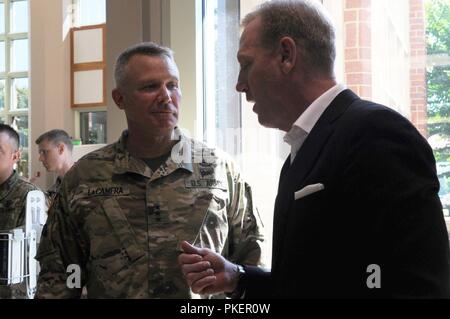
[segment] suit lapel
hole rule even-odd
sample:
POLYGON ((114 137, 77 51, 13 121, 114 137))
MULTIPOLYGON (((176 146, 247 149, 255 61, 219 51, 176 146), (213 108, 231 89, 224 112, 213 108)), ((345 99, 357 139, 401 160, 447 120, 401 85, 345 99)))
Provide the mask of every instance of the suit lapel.
POLYGON ((311 132, 305 141, 300 151, 297 155, 292 165, 286 171, 284 178, 280 178, 280 184, 275 204, 274 221, 273 229, 278 231, 274 231, 273 236, 274 247, 273 252, 273 260, 277 262, 276 254, 280 251, 284 236, 286 232, 285 228, 288 217, 288 213, 294 201, 294 194, 297 189, 298 185, 302 185, 304 180, 312 168, 324 145, 328 139, 332 132, 332 127, 327 123, 321 123, 315 133, 311 132))
POLYGON ((278 189, 278 193, 280 193, 280 189, 283 182, 287 176, 287 173, 291 165, 291 156, 289 155, 284 164, 281 170, 279 181, 278 189))
POLYGON ((281 170, 279 181, 277 196, 276 196, 274 208, 273 227, 272 253, 272 261, 276 260, 278 248, 274 246, 281 241, 278 240, 279 235, 281 235, 282 231, 281 224, 280 226, 281 218, 278 218, 279 213, 282 209, 281 208, 281 203, 280 197, 282 193, 283 195, 282 185, 284 185, 283 181, 287 178, 287 173, 291 165, 291 160, 289 155, 284 164, 281 170))
POLYGON ((354 93, 349 90, 345 90, 335 98, 322 115, 308 136, 295 158, 294 162, 290 165, 290 158, 289 156, 283 167, 280 177, 280 182, 277 197, 275 202, 273 243, 273 267, 279 261, 278 254, 281 250, 284 236, 286 233, 285 229, 289 214, 290 209, 294 202, 294 193, 303 186, 305 180, 317 161, 318 158, 325 146, 327 141, 332 134, 337 120, 353 102, 357 97, 354 93))

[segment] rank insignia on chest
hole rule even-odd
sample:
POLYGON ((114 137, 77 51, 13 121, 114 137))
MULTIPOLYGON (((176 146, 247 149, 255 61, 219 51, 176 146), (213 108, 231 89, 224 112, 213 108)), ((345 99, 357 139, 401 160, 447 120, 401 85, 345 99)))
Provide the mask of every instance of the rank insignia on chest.
POLYGON ((168 202, 149 202, 147 206, 147 215, 149 223, 167 223, 169 222, 168 209, 168 202))
POLYGON ((201 167, 200 170, 200 174, 202 177, 203 179, 206 176, 213 176, 215 171, 214 168, 215 167, 201 167))

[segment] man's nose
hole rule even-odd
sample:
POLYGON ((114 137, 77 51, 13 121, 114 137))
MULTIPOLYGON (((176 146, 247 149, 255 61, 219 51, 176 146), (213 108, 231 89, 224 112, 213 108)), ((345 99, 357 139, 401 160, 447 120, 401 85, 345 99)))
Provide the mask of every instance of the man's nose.
POLYGON ((163 87, 159 95, 159 102, 165 104, 167 104, 171 102, 172 100, 171 98, 169 89, 165 87, 163 87))
POLYGON ((238 81, 236 85, 236 90, 241 93, 245 93, 249 90, 248 89, 247 85, 243 82, 239 80, 238 81))

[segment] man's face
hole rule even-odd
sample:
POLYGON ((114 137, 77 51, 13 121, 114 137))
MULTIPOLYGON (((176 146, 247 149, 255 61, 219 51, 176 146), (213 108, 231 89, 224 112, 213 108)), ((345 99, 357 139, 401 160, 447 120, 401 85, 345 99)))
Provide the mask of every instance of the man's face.
POLYGON ((20 154, 19 150, 15 150, 12 144, 13 144, 9 136, 5 133, 0 133, 0 175, 3 176, 10 173, 13 169, 14 165, 20 158, 20 154))
POLYGON ((279 121, 282 110, 282 96, 280 87, 283 83, 280 76, 280 71, 277 65, 277 55, 265 48, 261 45, 260 36, 261 23, 258 17, 246 26, 240 40, 240 47, 237 56, 238 61, 240 65, 240 70, 236 88, 237 91, 246 94, 247 101, 254 103, 253 111, 258 115, 258 119, 261 125, 272 128, 281 128, 279 121))
POLYGON ((143 131, 150 131, 155 135, 171 132, 178 122, 179 105, 181 98, 181 92, 179 86, 179 72, 175 62, 165 57, 155 57, 143 55, 135 55, 129 62, 125 69, 125 80, 123 85, 113 91, 113 98, 118 106, 125 111, 128 123, 130 129, 134 128, 143 131))
POLYGON ((41 162, 48 172, 55 172, 60 165, 62 158, 62 153, 60 147, 49 141, 45 139, 40 143, 38 147, 39 157, 39 161, 41 162))

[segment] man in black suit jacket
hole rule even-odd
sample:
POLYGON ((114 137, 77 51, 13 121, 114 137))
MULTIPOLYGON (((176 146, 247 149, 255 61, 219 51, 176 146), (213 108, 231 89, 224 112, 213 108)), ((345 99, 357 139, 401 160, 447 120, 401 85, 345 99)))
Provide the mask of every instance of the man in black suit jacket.
POLYGON ((229 292, 234 297, 319 298, 450 298, 450 256, 448 236, 438 195, 439 185, 432 151, 426 141, 407 119, 387 107, 362 100, 351 91, 336 83, 333 71, 335 54, 334 28, 320 7, 305 1, 273 1, 266 3, 245 18, 238 57, 241 68, 236 90, 246 94, 247 100, 256 102, 254 108, 262 125, 287 131, 285 141, 291 145, 291 154, 282 168, 274 214, 272 271, 241 265, 234 265, 210 250, 196 248, 183 241, 182 246, 185 253, 180 255, 179 260, 187 281, 195 293, 229 292))

